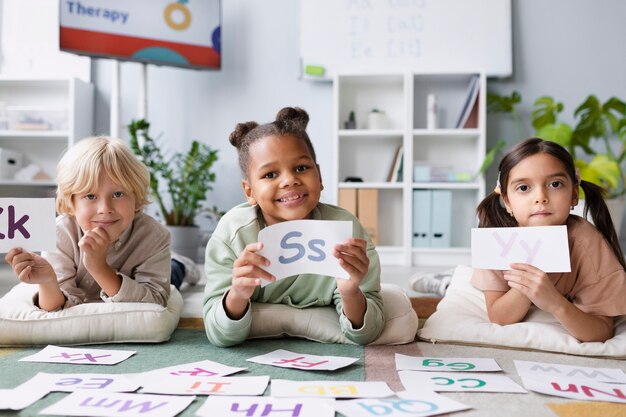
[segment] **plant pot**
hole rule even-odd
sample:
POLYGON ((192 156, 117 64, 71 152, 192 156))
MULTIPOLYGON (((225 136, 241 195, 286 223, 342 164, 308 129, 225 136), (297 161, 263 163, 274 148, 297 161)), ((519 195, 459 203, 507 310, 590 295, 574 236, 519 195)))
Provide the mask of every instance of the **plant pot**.
POLYGON ((172 226, 168 225, 166 226, 170 233, 171 237, 171 250, 189 258, 196 262, 197 262, 200 240, 199 226, 172 226))
POLYGON ((386 129, 388 125, 387 121, 387 117, 385 113, 380 111, 378 112, 372 112, 368 113, 368 129, 386 129))

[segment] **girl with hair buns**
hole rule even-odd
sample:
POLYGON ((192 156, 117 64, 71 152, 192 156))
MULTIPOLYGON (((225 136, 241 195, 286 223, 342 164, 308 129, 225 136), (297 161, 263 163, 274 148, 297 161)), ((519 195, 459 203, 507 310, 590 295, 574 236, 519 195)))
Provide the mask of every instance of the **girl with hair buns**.
POLYGON ((238 149, 240 167, 243 175, 242 186, 247 202, 235 207, 223 216, 207 245, 205 268, 208 280, 205 291, 203 314, 208 341, 219 346, 231 346, 243 342, 249 334, 252 320, 250 301, 287 304, 297 309, 334 304, 339 315, 340 327, 347 338, 358 344, 366 344, 377 338, 384 327, 383 307, 380 292, 380 264, 376 250, 367 233, 356 217, 344 209, 319 202, 323 185, 313 146, 305 130, 309 120, 308 114, 302 109, 287 107, 279 111, 274 122, 261 125, 254 122, 239 123, 230 135, 230 143, 238 149), (350 276, 349 281, 328 276, 296 275, 274 283, 275 278, 263 269, 269 261, 258 253, 263 245, 257 241, 259 231, 264 227, 285 221, 303 219, 330 220, 351 220, 354 225, 355 236, 334 247, 334 255, 350 276), (261 279, 268 280, 271 284, 261 288, 261 279))
POLYGON ((571 265, 571 272, 549 274, 529 264, 513 263, 509 271, 475 270, 470 282, 484 293, 488 315, 491 322, 504 325, 522 321, 532 305, 553 315, 571 335, 583 342, 605 341, 614 335, 613 317, 626 314, 626 277, 624 257, 600 187, 580 178, 570 154, 558 144, 536 138, 530 138, 519 144, 504 156, 499 166, 498 180, 494 191, 483 200, 478 207, 479 227, 517 227, 567 225, 571 265), (585 193, 584 217, 590 211, 596 226, 569 211, 578 204, 579 186, 585 193))

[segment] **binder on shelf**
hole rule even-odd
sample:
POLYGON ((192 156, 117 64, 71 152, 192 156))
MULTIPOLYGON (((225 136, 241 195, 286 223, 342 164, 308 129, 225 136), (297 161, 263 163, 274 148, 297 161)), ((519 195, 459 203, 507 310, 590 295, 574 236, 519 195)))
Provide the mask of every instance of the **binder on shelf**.
POLYGON ((448 190, 432 190, 431 201, 431 214, 430 247, 450 247, 451 241, 451 217, 452 191, 448 190))
POLYGON ((339 189, 338 202, 339 207, 346 209, 354 215, 357 216, 357 189, 351 188, 353 189, 339 189))
POLYGON ((379 237, 378 230, 378 189, 358 189, 357 208, 358 217, 361 223, 371 237, 373 243, 377 246, 379 237))
POLYGON ((430 190, 425 190, 415 189, 413 192, 413 197, 412 242, 412 247, 427 247, 431 246, 430 230, 431 228, 432 204, 431 202, 432 194, 430 190))
POLYGON ((465 99, 455 125, 456 128, 473 128, 477 127, 478 105, 478 93, 480 89, 480 79, 478 74, 472 75, 465 95, 465 99), (473 122, 474 124, 470 123, 470 114, 475 113, 473 122))
POLYGON ((397 182, 402 180, 403 154, 404 153, 402 145, 398 145, 387 177, 387 182, 397 182))

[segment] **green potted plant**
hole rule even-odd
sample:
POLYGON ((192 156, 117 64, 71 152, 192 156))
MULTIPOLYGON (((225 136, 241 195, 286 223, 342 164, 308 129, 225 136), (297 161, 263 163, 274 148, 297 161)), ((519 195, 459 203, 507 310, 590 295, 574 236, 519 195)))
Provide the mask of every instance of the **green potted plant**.
POLYGON ((145 119, 131 121, 128 127, 131 139, 130 146, 133 151, 144 163, 148 167, 150 174, 150 193, 157 205, 164 222, 172 235, 172 250, 196 260, 199 246, 199 229, 195 223, 196 216, 202 212, 218 213, 217 207, 207 208, 202 204, 207 200, 207 194, 212 188, 211 184, 215 182, 215 173, 211 169, 218 158, 217 151, 212 149, 207 145, 194 140, 186 154, 178 152, 167 158, 159 143, 149 136, 149 129, 150 125, 145 119))
MULTIPOLYGON (((574 111, 574 124, 569 124, 559 119, 559 115, 563 112, 565 106, 550 96, 542 96, 535 100, 531 117, 531 124, 535 130, 533 136, 559 143, 570 152, 580 173, 581 178, 601 186, 606 190, 610 206, 622 205, 626 191, 626 103, 618 98, 612 97, 603 103, 594 95, 589 95, 574 111)), ((488 93, 488 113, 510 113, 516 120, 521 139, 525 135, 517 106, 522 100, 521 95, 515 91, 509 96, 488 93)), ((615 223, 618 231, 622 216, 613 210, 615 223)))

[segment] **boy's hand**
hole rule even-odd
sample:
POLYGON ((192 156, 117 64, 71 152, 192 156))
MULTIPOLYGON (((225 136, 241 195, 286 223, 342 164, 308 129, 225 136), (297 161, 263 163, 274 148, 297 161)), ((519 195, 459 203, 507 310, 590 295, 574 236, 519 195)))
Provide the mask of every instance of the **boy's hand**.
POLYGON ((531 265, 523 263, 513 263, 511 266, 512 270, 504 272, 503 277, 507 280, 510 287, 517 290, 528 298, 534 304, 540 309, 549 313, 553 313, 566 299, 558 292, 545 272, 531 265))
POLYGON ((5 259, 11 266, 15 273, 22 282, 33 284, 43 284, 56 283, 56 275, 52 267, 46 259, 35 253, 19 248, 13 248, 6 254, 5 259))
POLYGON ((92 275, 96 275, 98 271, 108 267, 106 260, 106 256, 108 248, 111 242, 108 233, 102 227, 98 227, 86 232, 77 245, 82 249, 84 254, 83 259, 83 263, 85 267, 92 275))
POLYGON ((263 248, 263 244, 259 242, 247 245, 245 249, 234 263, 233 268, 232 287, 230 291, 236 297, 243 300, 249 300, 257 286, 261 284, 261 278, 271 282, 275 282, 275 277, 261 267, 271 265, 268 259, 256 253, 263 248))
POLYGON ((341 244, 336 245, 334 249, 333 255, 339 259, 340 264, 345 271, 349 273, 349 280, 341 279, 336 280, 339 291, 342 296, 352 296, 360 292, 359 285, 362 281, 367 273, 369 266, 369 259, 366 253, 367 242, 365 240, 356 238, 349 238, 341 244))

